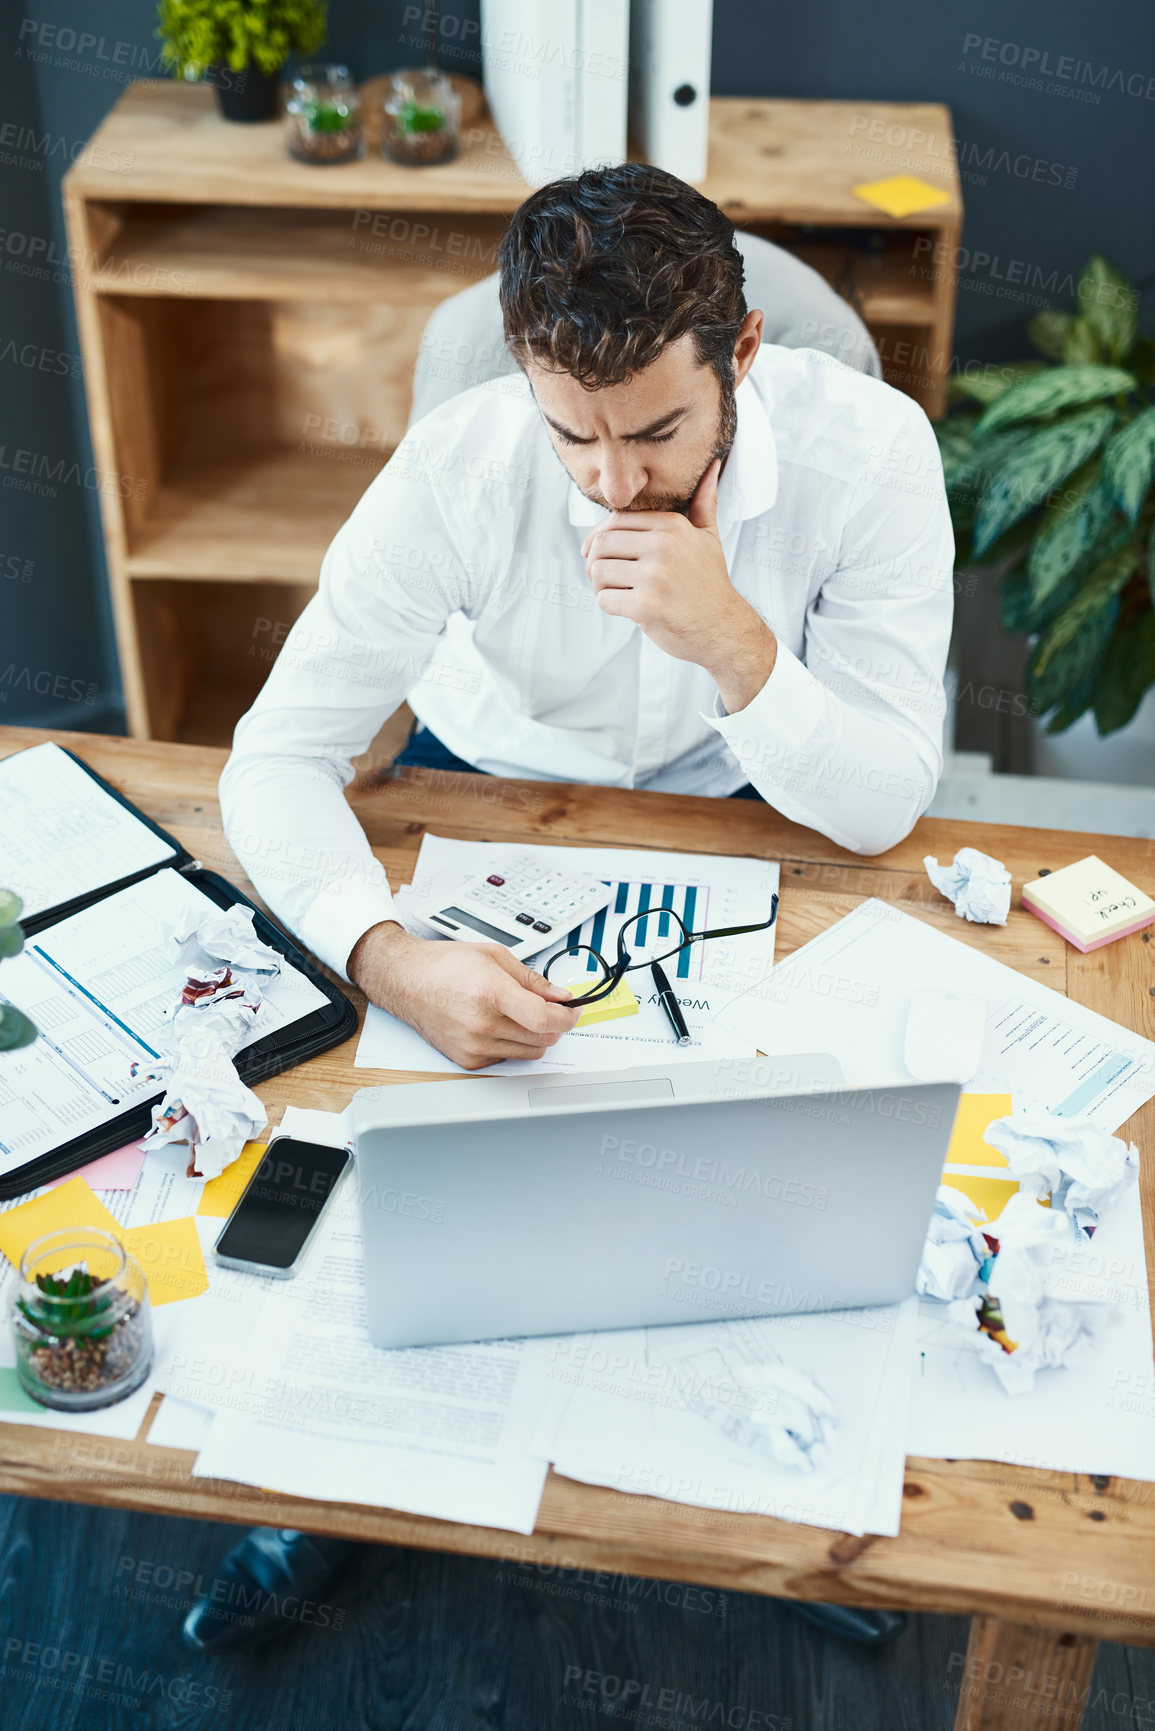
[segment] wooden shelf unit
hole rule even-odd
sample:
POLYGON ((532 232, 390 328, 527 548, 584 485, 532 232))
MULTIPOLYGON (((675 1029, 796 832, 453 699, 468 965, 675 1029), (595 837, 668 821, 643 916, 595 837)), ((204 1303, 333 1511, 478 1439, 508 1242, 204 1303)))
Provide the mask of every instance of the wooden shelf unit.
MULTIPOLYGON (((94 448, 103 475, 102 512, 130 732, 135 736, 224 745, 271 664, 264 622, 291 623, 314 589, 325 548, 404 433, 422 328, 436 303, 492 272, 505 222, 530 189, 489 121, 469 127, 456 163, 410 171, 373 155, 339 168, 311 168, 287 158, 279 122, 235 127, 218 118, 209 88, 145 81, 130 86, 65 179, 65 204, 94 448)), ((940 105, 728 100, 711 101, 710 172, 702 187, 739 225, 795 250, 858 309, 878 343, 886 377, 936 416, 945 410, 962 210, 949 113, 940 105), (854 184, 907 171, 914 138, 938 140, 934 180, 947 202, 910 218, 890 219, 852 194, 854 184), (858 140, 891 137, 863 159, 858 140)))

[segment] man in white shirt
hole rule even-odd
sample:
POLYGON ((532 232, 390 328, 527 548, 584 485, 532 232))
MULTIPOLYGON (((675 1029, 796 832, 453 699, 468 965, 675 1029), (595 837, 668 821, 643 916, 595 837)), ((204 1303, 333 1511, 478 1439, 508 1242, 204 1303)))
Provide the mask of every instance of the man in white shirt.
POLYGON ((413 937, 396 922, 386 878, 343 794, 357 756, 403 699, 453 755, 485 773, 722 796, 753 791, 785 815, 860 853, 876 854, 902 840, 931 799, 941 770, 942 678, 951 624, 953 544, 936 443, 924 414, 908 397, 821 354, 761 345, 762 312, 746 307, 732 223, 703 195, 654 168, 626 164, 540 188, 516 212, 499 253, 505 336, 522 374, 468 390, 417 422, 328 549, 318 587, 237 734, 220 789, 227 836, 262 896, 316 954, 465 1068, 543 1054, 577 1019, 566 994, 495 946, 445 944, 413 937))

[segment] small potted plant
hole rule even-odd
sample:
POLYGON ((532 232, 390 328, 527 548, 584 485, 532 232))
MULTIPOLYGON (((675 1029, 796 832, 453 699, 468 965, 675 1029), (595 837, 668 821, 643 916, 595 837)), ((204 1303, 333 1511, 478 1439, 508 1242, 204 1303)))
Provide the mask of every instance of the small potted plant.
POLYGON ((348 69, 341 64, 301 66, 294 74, 286 102, 285 125, 288 151, 296 160, 313 165, 337 164, 355 160, 362 154, 363 146, 358 97, 348 69))
POLYGON ((80 1230, 69 1228, 52 1232, 33 1242, 24 1253, 12 1315, 18 1381, 25 1393, 43 1405, 65 1411, 89 1411, 115 1403, 140 1387, 152 1367, 153 1349, 148 1290, 141 1267, 112 1234, 98 1228, 80 1230))
POLYGON ((460 100, 449 79, 432 67, 426 70, 401 71, 393 75, 384 105, 381 148, 396 163, 412 166, 431 165, 449 161, 457 154, 460 138, 460 100))
POLYGON ((280 71, 292 53, 311 55, 324 41, 327 25, 327 0, 160 0, 157 33, 162 42, 162 58, 176 77, 192 80, 207 79, 214 84, 221 111, 225 119, 243 122, 264 121, 275 117, 280 71))
POLYGON ((1029 337, 1044 358, 988 368, 954 382, 955 411, 936 426, 961 567, 990 564, 1000 568, 1003 626, 1032 640, 1023 689, 1033 714, 1048 717, 1047 734, 1061 733, 1092 713, 1100 736, 1130 724, 1155 677, 1155 342, 1137 332, 1138 294, 1123 275, 1098 255, 1087 263, 1077 286, 1078 311, 1043 310, 1030 322, 1029 337))

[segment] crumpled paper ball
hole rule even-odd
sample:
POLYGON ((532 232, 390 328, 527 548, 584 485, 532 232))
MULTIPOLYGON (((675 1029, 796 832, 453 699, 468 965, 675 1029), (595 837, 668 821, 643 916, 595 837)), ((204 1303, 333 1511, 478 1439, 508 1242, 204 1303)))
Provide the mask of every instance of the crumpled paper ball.
POLYGON ((933 884, 955 907, 956 914, 973 922, 1005 925, 1009 914, 1012 880, 1002 863, 973 848, 965 847, 957 851, 951 866, 940 867, 936 856, 925 856, 923 864, 933 884))
POLYGON ((1039 1199, 1049 1196, 1051 1209, 1067 1216, 1075 1228, 1090 1237, 1103 1211, 1112 1206, 1137 1181, 1139 1166, 1137 1147, 1110 1133, 1084 1115, 1066 1116, 1040 1111, 1015 1113, 992 1122, 984 1132, 984 1140, 1007 1158, 1010 1177, 1018 1180, 1023 1192, 1039 1199))
POLYGON ((1023 1190, 1013 1195, 990 1230, 1000 1244, 987 1276, 985 1296, 959 1299, 947 1306, 948 1322, 959 1330, 961 1341, 978 1352, 992 1368, 1009 1395, 1020 1395, 1031 1390, 1039 1370, 1067 1365, 1077 1355, 1099 1346, 1122 1317, 1118 1303, 1073 1297, 1069 1252, 1077 1247, 1070 1220, 1059 1210, 1043 1207, 1023 1190))
POLYGON ((946 1302, 967 1298, 979 1291, 982 1271, 990 1262, 991 1252, 981 1229, 972 1223, 972 1216, 978 1215, 985 1221, 985 1211, 979 1208, 963 1193, 946 1184, 939 1186, 916 1281, 916 1290, 919 1295, 946 1302))
POLYGON ((239 1155, 247 1142, 265 1125, 267 1114, 257 1095, 242 1082, 233 1060, 267 1015, 259 980, 245 975, 279 973, 282 958, 255 935, 252 909, 238 906, 225 910, 182 910, 170 939, 170 954, 186 967, 186 981, 170 1014, 171 1039, 168 1050, 149 1073, 166 1084, 163 1099, 153 1110, 153 1124, 145 1139, 146 1144, 189 1143, 188 1176, 218 1177, 239 1155))

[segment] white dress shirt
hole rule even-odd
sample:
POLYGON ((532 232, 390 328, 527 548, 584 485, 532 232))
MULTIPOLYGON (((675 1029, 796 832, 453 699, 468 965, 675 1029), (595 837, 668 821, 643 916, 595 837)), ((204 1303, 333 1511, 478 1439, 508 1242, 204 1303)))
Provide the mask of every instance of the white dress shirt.
POLYGON ((746 709, 727 715, 708 673, 657 648, 635 623, 600 611, 579 548, 603 513, 570 480, 553 450, 524 377, 494 379, 443 404, 413 427, 328 548, 316 593, 291 631, 254 706, 239 723, 220 788, 226 835, 262 897, 315 954, 341 975, 358 937, 393 913, 387 880, 343 794, 358 756, 403 699, 455 754, 493 775, 726 796, 749 781, 776 810, 857 853, 876 854, 902 840, 931 799, 942 767, 943 675, 951 625, 953 542, 936 441, 924 413, 906 396, 817 352, 764 345, 737 393, 737 433, 718 486, 718 527, 731 581, 777 635, 774 671, 746 709))

